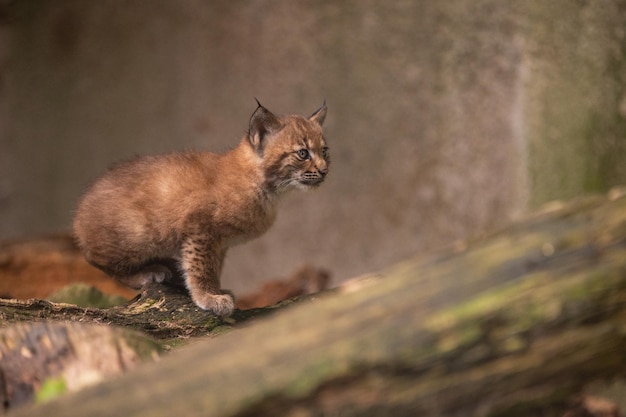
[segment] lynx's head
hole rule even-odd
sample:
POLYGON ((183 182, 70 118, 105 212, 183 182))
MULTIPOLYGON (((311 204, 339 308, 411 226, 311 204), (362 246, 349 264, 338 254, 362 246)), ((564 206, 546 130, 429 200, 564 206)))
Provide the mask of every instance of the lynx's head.
POLYGON ((272 192, 280 192, 293 187, 304 189, 308 189, 319 186, 324 180, 327 174, 330 161, 328 149, 322 129, 322 125, 326 115, 327 108, 325 103, 312 115, 308 118, 296 115, 276 116, 264 107, 257 101, 258 107, 251 117, 248 139, 255 151, 262 159, 262 165, 265 177, 265 187, 272 192))

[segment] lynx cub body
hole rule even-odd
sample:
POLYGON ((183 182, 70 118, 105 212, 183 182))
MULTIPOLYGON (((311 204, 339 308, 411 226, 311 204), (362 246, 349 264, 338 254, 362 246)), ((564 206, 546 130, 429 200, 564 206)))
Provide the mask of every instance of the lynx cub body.
POLYGON ((75 237, 87 260, 92 264, 131 287, 140 288, 149 282, 169 281, 183 283, 197 306, 220 316, 229 316, 234 308, 234 299, 221 291, 220 276, 223 260, 229 247, 259 236, 271 226, 275 218, 278 197, 289 188, 309 189, 320 185, 327 174, 329 164, 328 149, 321 127, 326 115, 326 103, 309 118, 295 115, 277 117, 259 103, 250 120, 249 131, 236 148, 222 155, 205 152, 193 152, 141 157, 114 166, 91 186, 80 200, 73 223, 75 237))

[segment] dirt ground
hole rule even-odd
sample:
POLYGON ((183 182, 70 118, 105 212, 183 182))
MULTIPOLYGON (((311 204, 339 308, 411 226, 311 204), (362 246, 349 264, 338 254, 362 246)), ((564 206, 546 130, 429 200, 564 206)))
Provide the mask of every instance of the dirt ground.
POLYGON ((0 243, 0 297, 7 298, 27 299, 32 298, 45 298, 55 290, 74 283, 84 283, 92 285, 105 293, 119 295, 129 298, 136 296, 136 291, 122 285, 102 272, 87 263, 69 235, 56 235, 30 240, 9 241, 0 243))

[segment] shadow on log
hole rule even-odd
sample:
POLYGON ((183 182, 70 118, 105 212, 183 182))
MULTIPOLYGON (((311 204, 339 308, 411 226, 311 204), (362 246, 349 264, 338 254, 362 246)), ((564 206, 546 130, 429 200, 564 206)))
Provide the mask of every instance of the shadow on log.
POLYGON ((358 280, 327 296, 292 306, 289 310, 210 340, 203 340, 126 375, 47 404, 15 410, 14 416, 196 416, 367 416, 562 416, 569 400, 582 393, 593 382, 622 377, 626 368, 626 199, 623 192, 615 191, 608 198, 600 196, 580 199, 567 204, 555 204, 500 233, 424 257, 410 259, 368 279, 358 280))

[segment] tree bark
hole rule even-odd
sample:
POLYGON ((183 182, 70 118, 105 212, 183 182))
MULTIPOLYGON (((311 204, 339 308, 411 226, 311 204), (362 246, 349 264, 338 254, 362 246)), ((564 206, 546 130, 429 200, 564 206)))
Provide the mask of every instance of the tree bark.
POLYGON ((229 319, 221 320, 215 316, 200 309, 194 305, 185 289, 154 284, 142 289, 140 294, 128 304, 107 309, 88 308, 36 299, 26 300, 0 299, 0 322, 7 323, 50 320, 109 324, 145 332, 155 338, 165 340, 186 337, 207 335, 230 327, 234 324, 273 311, 273 308, 261 309, 239 310, 229 319))
POLYGON ((197 416, 360 416, 373 415, 416 416, 561 416, 568 400, 582 392, 591 381, 623 376, 626 369, 626 332, 623 325, 626 306, 626 198, 617 190, 609 198, 598 196, 552 206, 499 233, 426 256, 415 257, 369 278, 350 283, 337 293, 315 299, 215 339, 200 341, 163 359, 117 379, 40 406, 16 410, 14 416, 197 416))
POLYGON ((55 396, 67 391, 76 391, 117 374, 133 369, 142 361, 156 359, 162 349, 155 341, 141 333, 110 326, 89 325, 82 323, 37 322, 11 326, 0 329, 0 396, 5 408, 12 408, 31 402, 36 397, 55 396))

